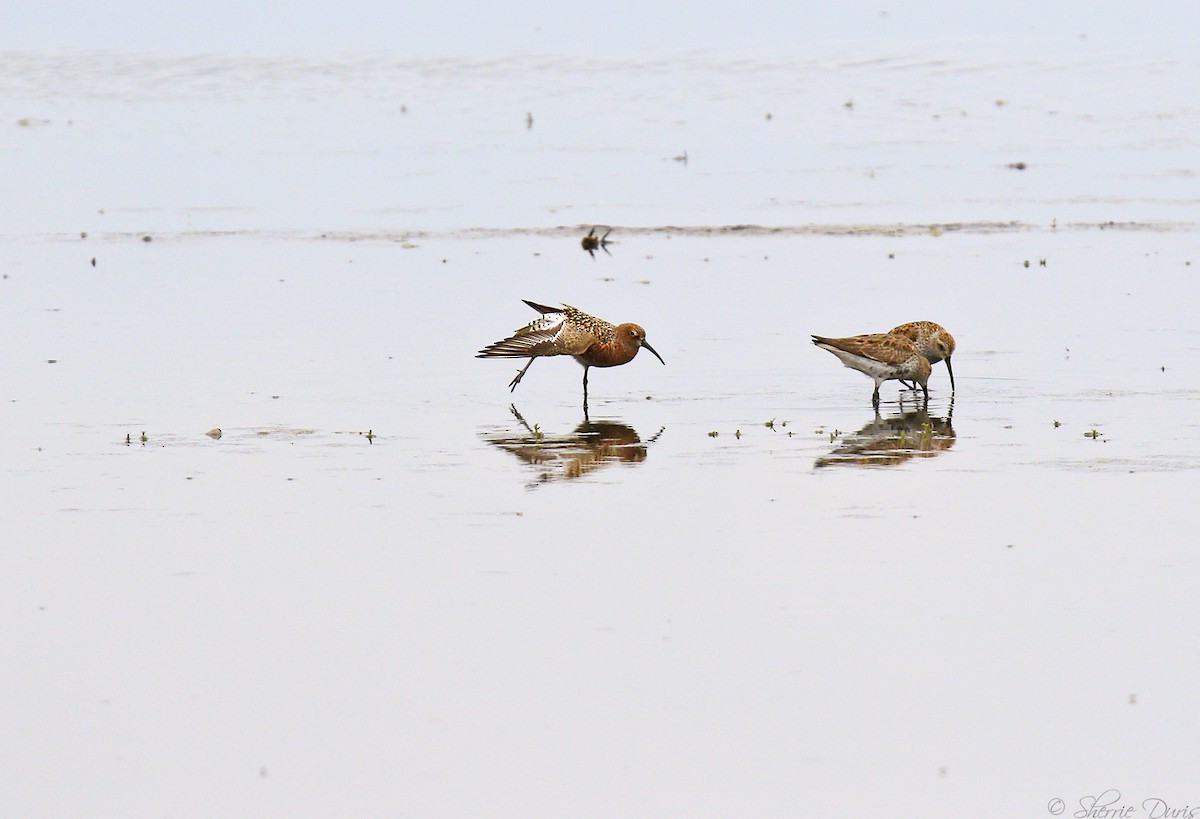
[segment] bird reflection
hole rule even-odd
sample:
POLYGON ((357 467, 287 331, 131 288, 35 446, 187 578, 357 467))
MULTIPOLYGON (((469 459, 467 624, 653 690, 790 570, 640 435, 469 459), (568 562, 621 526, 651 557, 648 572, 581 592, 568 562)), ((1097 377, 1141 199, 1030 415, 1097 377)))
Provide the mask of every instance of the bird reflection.
POLYGON ((527 422, 514 405, 509 408, 521 427, 515 434, 510 431, 483 432, 480 436, 489 443, 513 454, 539 471, 530 486, 535 486, 555 480, 578 478, 618 462, 639 463, 647 457, 647 444, 653 443, 666 428, 661 428, 644 443, 634 428, 615 420, 591 420, 586 414, 582 422, 569 434, 550 434, 527 422))
POLYGON ((596 236, 596 228, 593 226, 589 232, 581 241, 582 248, 591 255, 594 260, 596 258, 595 249, 601 249, 610 256, 613 254, 608 250, 609 241, 608 238, 612 231, 610 227, 602 236, 596 236))
POLYGON ((877 466, 894 466, 916 457, 931 457, 954 446, 956 438, 952 423, 953 403, 951 403, 945 417, 930 416, 926 409, 898 413, 884 417, 876 413, 875 418, 856 433, 843 436, 839 446, 828 455, 817 459, 815 465, 819 467, 838 465, 877 466))

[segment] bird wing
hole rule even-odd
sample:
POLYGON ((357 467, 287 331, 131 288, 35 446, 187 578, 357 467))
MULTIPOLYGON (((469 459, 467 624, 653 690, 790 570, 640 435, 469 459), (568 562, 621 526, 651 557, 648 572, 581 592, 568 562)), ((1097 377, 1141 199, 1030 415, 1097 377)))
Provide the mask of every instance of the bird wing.
POLYGON ((904 337, 891 334, 867 334, 842 338, 832 338, 813 336, 813 343, 826 349, 837 350, 890 365, 901 365, 916 353, 913 343, 904 337))
POLYGON ((477 357, 528 357, 554 355, 581 355, 598 342, 603 342, 608 337, 615 335, 615 327, 569 306, 553 307, 525 300, 525 303, 543 315, 515 331, 512 336, 489 345, 479 352, 477 357))
POLYGON ((544 316, 519 329, 510 337, 490 344, 479 352, 477 357, 530 357, 561 354, 557 340, 564 327, 565 320, 562 314, 544 316))

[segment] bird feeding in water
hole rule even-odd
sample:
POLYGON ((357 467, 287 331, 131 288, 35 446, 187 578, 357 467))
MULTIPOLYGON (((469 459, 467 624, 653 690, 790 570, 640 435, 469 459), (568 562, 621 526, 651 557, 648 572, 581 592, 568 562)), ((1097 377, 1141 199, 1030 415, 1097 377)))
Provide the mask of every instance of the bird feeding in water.
POLYGON ((892 329, 889 333, 906 337, 914 343, 918 350, 932 365, 944 360, 950 378, 952 394, 955 390, 954 379, 951 363, 951 357, 955 350, 956 344, 952 335, 942 325, 929 321, 915 321, 900 325, 892 329))
POLYGON ((907 380, 919 384, 924 392, 925 403, 928 404, 929 395, 927 382, 930 374, 930 364, 911 340, 900 335, 886 334, 868 334, 842 338, 830 338, 813 335, 812 340, 815 345, 832 353, 847 367, 863 372, 874 380, 875 386, 872 398, 873 407, 878 410, 880 400, 879 387, 885 380, 907 380))
POLYGON ((526 304, 542 315, 507 338, 489 345, 477 353, 477 358, 530 358, 510 383, 510 391, 515 390, 536 357, 570 355, 584 367, 583 385, 585 410, 587 405, 588 371, 590 367, 612 367, 626 364, 636 356, 639 349, 644 347, 665 365, 665 361, 646 340, 645 330, 637 324, 627 323, 616 325, 585 313, 572 306, 552 307, 525 300, 526 304))

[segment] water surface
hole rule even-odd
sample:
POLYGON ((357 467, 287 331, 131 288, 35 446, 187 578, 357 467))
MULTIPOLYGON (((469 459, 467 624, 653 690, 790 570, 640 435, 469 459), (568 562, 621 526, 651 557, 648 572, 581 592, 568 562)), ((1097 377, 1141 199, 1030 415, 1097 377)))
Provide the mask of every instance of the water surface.
POLYGON ((31 51, 0 53, 0 163, 14 206, 0 233, 4 531, 0 692, 11 707, 0 759, 11 780, 3 801, 20 816, 101 815, 1032 815, 1114 786, 1126 800, 1196 801, 1186 749, 1200 722, 1194 691, 1195 498, 1200 455, 1196 402, 1196 62, 1081 51, 946 59, 890 51, 740 62, 720 57, 327 60, 31 51), (608 319, 641 323, 660 354, 592 373, 586 419, 576 363, 539 361, 513 394, 506 387, 518 362, 476 360, 473 353, 533 317, 520 299, 570 303, 608 319), (927 411, 889 382, 877 416, 867 380, 808 343, 808 334, 852 335, 918 319, 940 320, 957 336, 957 395, 937 365, 927 411), (613 227, 608 252, 589 257, 578 244, 592 224, 613 227))

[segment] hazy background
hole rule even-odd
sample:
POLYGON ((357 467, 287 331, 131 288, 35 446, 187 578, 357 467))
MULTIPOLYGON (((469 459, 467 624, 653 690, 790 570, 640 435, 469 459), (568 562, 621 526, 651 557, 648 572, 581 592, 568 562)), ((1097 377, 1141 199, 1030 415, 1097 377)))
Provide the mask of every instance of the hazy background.
POLYGON ((394 56, 506 56, 516 54, 640 57, 700 49, 761 59, 850 53, 861 47, 918 48, 923 56, 935 56, 934 49, 951 49, 963 55, 980 46, 998 55, 1049 56, 1041 48, 1061 49, 1079 39, 1104 52, 1179 58, 1189 57, 1198 10, 1188 2, 1155 2, 1137 6, 1059 2, 1006 4, 934 2, 894 5, 854 2, 837 4, 752 2, 735 8, 721 4, 617 2, 574 10, 552 2, 498 6, 484 2, 440 3, 261 4, 255 7, 233 2, 123 3, 50 2, 36 6, 9 4, 0 46, 9 49, 107 49, 124 51, 189 53, 206 52, 326 57, 379 52, 394 56))
POLYGON ((410 5, 12 4, 0 14, 0 454, 0 703, 0 816, 1047 816, 1091 806, 1194 805, 1197 651, 1197 292, 1200 123, 1197 4, 804 4, 410 5), (611 320, 640 322, 667 366, 648 356, 591 375, 591 426, 580 409, 580 368, 563 358, 537 362, 514 394, 506 386, 519 362, 477 361, 473 353, 533 317, 520 299, 571 303, 611 320), (938 319, 958 337, 956 396, 937 365, 928 415, 888 383, 880 418, 870 408, 870 383, 809 343, 808 334, 864 333, 914 319, 938 319), (610 254, 585 255, 578 242, 591 224, 614 226, 610 254))

